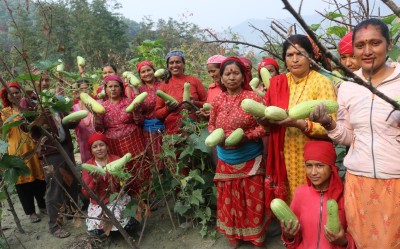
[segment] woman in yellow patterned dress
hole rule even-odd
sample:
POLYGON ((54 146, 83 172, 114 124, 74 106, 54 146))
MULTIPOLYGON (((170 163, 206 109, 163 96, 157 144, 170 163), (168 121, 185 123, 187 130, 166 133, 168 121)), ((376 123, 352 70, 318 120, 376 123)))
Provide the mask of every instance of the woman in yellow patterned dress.
MULTIPOLYGON (((36 154, 30 159, 25 161, 26 165, 30 168, 31 174, 27 176, 20 176, 16 185, 17 193, 23 208, 26 215, 29 215, 31 223, 35 223, 41 221, 35 210, 35 205, 34 200, 35 198, 39 209, 43 214, 47 211, 44 197, 46 189, 46 184, 44 180, 44 174, 37 156, 36 154)), ((34 149, 34 144, 29 134, 25 132, 18 126, 10 128, 7 136, 8 150, 9 155, 19 156, 34 149)), ((1 118, 3 123, 12 115, 20 113, 19 104, 22 97, 22 88, 17 82, 7 83, 7 84, 14 98, 12 98, 4 87, 1 91, 0 94, 4 107, 1 112, 1 118)), ((16 121, 17 117, 11 122, 16 121)))
MULTIPOLYGON (((265 184, 266 200, 267 208, 272 199, 277 197, 285 200, 289 203, 291 202, 295 189, 299 186, 306 183, 306 175, 304 166, 303 149, 306 142, 312 139, 328 139, 326 132, 320 124, 311 122, 307 119, 295 120, 288 118, 276 124, 268 124, 265 120, 262 124, 270 126, 270 133, 265 184)), ((336 96, 332 82, 325 76, 317 72, 312 66, 309 59, 301 53, 307 54, 309 58, 313 58, 313 49, 312 45, 307 37, 303 35, 292 35, 283 45, 283 56, 288 73, 279 75, 272 78, 270 86, 264 98, 266 105, 278 106, 284 109, 288 109, 304 101, 320 99, 332 100, 336 100, 336 96)))

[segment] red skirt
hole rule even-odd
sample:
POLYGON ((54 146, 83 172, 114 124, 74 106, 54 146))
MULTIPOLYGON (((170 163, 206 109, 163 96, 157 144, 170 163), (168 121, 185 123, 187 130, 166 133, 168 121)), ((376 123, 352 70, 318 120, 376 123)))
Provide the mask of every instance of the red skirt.
MULTIPOLYGON (((252 175, 246 177, 218 179, 214 180, 217 186, 217 229, 229 239, 231 240, 236 239, 250 242, 257 246, 262 246, 264 242, 266 229, 271 219, 265 215, 264 198, 264 174, 259 174, 258 170, 258 174, 252 175)), ((217 167, 220 167, 223 163, 225 168, 230 166, 219 159, 217 167)), ((245 164, 254 164, 254 159, 245 164)))
POLYGON ((116 139, 112 139, 108 138, 108 147, 110 153, 122 157, 128 152, 132 154, 132 160, 126 165, 126 169, 132 174, 132 178, 128 179, 125 187, 126 193, 133 197, 139 196, 143 191, 147 189, 145 182, 150 174, 150 165, 146 157, 145 152, 145 146, 144 137, 142 133, 138 132, 134 132, 127 136, 120 138, 116 139))

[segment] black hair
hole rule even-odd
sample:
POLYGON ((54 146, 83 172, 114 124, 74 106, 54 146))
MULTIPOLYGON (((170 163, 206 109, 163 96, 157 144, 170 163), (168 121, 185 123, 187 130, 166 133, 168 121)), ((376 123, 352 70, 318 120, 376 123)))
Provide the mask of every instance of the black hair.
POLYGON ((289 47, 293 45, 290 44, 292 43, 292 44, 301 46, 308 54, 310 58, 314 58, 314 53, 312 45, 308 37, 304 35, 300 34, 290 36, 283 44, 282 57, 284 59, 285 65, 287 68, 286 61, 286 54, 289 47), (291 43, 289 43, 290 40, 291 43))
POLYGON ((376 18, 372 18, 364 20, 363 21, 356 25, 356 26, 353 31, 352 41, 354 45, 354 39, 356 34, 360 29, 369 25, 371 25, 379 28, 382 35, 386 40, 388 44, 390 41, 390 34, 388 26, 381 20, 376 18))
POLYGON ((118 73, 117 70, 116 66, 113 64, 108 63, 104 65, 103 68, 104 70, 104 68, 109 66, 110 67, 113 69, 116 74, 118 73))

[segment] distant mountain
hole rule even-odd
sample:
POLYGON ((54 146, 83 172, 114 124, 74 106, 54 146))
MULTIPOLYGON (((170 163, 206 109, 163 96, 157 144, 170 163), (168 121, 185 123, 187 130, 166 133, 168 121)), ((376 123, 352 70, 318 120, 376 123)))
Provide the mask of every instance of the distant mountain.
MULTIPOLYGON (((258 29, 262 29, 265 33, 270 34, 276 35, 274 31, 270 27, 271 21, 275 20, 277 22, 281 24, 287 28, 292 24, 297 23, 294 17, 289 17, 284 19, 249 19, 235 26, 230 28, 231 31, 236 34, 240 37, 242 41, 256 45, 261 46, 264 44, 263 39, 265 39, 261 32, 251 27, 250 28, 250 24, 254 26, 258 29)), ((313 15, 303 16, 303 18, 306 22, 306 23, 310 25, 320 23, 323 19, 319 14, 315 14, 313 15)), ((303 33, 300 25, 298 23, 297 28, 297 33, 303 33)), ((229 31, 224 31, 225 34, 229 31)))

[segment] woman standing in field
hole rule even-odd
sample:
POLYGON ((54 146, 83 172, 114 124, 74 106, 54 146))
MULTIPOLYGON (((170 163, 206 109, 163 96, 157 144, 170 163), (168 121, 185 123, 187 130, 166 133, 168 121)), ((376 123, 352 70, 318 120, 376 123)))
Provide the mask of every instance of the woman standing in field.
MULTIPOLYGON (((400 160, 400 111, 393 112, 393 107, 361 85, 350 82, 343 82, 339 89, 338 100, 339 107, 337 122, 327 114, 323 105, 319 106, 309 117, 313 120, 321 124, 327 131, 330 138, 337 143, 350 147, 343 163, 347 170, 345 177, 345 203, 346 217, 348 221, 348 230, 353 237, 358 248, 400 248, 400 211, 398 207, 400 202, 400 160)), ((398 63, 395 68, 385 62, 392 45, 387 25, 379 19, 372 18, 360 22, 353 31, 353 43, 354 55, 362 69, 355 73, 365 81, 369 83, 387 96, 394 99, 400 97, 400 67, 398 63)))
POLYGON ((241 102, 246 98, 252 99, 258 102, 262 102, 262 98, 250 89, 248 73, 244 64, 236 57, 229 57, 221 63, 221 70, 222 92, 213 99, 208 129, 210 133, 219 127, 224 129, 226 137, 239 127, 244 130, 245 136, 239 144, 231 147, 222 145, 217 145, 218 161, 214 181, 217 187, 217 229, 227 237, 232 248, 238 248, 240 240, 249 241, 258 248, 263 248, 268 217, 264 214, 264 162, 262 154, 263 148, 261 138, 267 133, 250 114, 244 112, 240 106, 241 102))
MULTIPOLYGON (((30 168, 30 174, 26 176, 19 176, 16 186, 16 190, 24 211, 26 215, 29 215, 30 220, 33 224, 41 220, 35 210, 35 198, 40 211, 41 212, 46 214, 46 204, 44 199, 46 188, 46 184, 43 171, 39 161, 38 157, 35 153, 29 160, 25 160, 26 165, 30 168)), ((7 134, 8 152, 9 155, 17 156, 21 156, 34 150, 35 150, 35 145, 29 134, 19 126, 15 126, 10 129, 7 134)), ((1 111, 1 116, 2 124, 13 115, 21 113, 20 105, 19 104, 22 98, 22 87, 16 82, 8 83, 7 84, 13 97, 11 97, 4 86, 0 93, 0 96, 4 107, 1 111)), ((9 122, 17 121, 19 118, 18 116, 9 122)))
MULTIPOLYGON (((295 120, 288 118, 275 124, 262 123, 270 127, 270 133, 268 147, 267 169, 265 186, 267 195, 266 204, 269 208, 269 204, 275 196, 285 200, 289 203, 291 202, 295 189, 299 186, 306 183, 306 175, 305 168, 298 166, 303 164, 303 149, 306 142, 312 139, 328 138, 325 130, 320 124, 311 122, 307 119, 295 120)), ((314 70, 310 63, 309 59, 302 54, 306 54, 309 58, 313 58, 313 48, 307 36, 301 35, 292 35, 284 42, 282 57, 285 58, 285 63, 289 72, 272 78, 270 82, 270 87, 267 91, 264 100, 267 106, 277 106, 284 109, 288 109, 304 101, 320 99, 329 100, 337 100, 332 82, 328 78, 314 70)))
MULTIPOLYGON (((182 51, 178 50, 170 51, 166 56, 166 61, 169 75, 166 81, 160 85, 159 89, 175 98, 180 103, 183 99, 184 85, 185 81, 190 83, 190 87, 191 103, 199 108, 203 106, 207 98, 207 93, 205 88, 200 80, 193 76, 187 75, 184 73, 185 69, 185 57, 182 51)), ((165 101, 158 97, 156 105, 155 114, 156 118, 163 120, 168 134, 177 134, 182 124, 182 117, 180 112, 184 107, 177 108, 178 104, 167 101, 166 103, 165 101)), ((192 111, 189 116, 196 121, 197 117, 192 111)))

